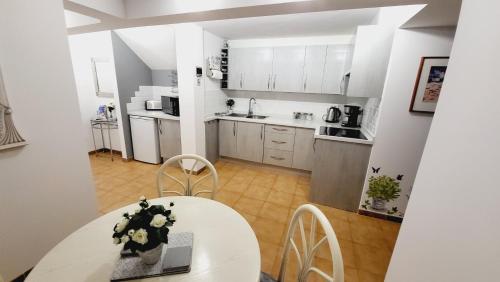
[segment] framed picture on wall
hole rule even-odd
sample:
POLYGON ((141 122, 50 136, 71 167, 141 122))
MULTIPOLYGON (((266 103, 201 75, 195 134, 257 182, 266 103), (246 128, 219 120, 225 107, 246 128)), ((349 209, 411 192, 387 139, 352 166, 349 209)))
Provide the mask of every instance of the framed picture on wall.
POLYGON ((411 112, 434 113, 436 108, 447 68, 449 57, 422 57, 419 68, 414 88, 413 95, 409 111, 411 112))

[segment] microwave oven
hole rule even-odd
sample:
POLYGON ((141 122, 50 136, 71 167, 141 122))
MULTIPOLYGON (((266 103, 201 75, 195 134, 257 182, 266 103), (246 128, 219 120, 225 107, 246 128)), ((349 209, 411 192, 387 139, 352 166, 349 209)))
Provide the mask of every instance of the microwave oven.
POLYGON ((179 108, 179 97, 163 96, 161 98, 162 110, 164 113, 175 116, 179 116, 180 115, 179 108))

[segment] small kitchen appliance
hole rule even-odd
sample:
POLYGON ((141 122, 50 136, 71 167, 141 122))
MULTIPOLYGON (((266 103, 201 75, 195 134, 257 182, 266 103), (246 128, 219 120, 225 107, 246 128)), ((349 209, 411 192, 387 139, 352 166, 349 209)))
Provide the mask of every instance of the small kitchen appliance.
POLYGON ((351 127, 355 128, 361 126, 362 116, 363 109, 359 106, 353 105, 344 105, 344 117, 342 121, 341 125, 345 127, 351 127))
POLYGON ((145 102, 145 109, 148 110, 162 110, 162 102, 159 100, 148 100, 146 101, 145 102))
POLYGON ((336 123, 340 121, 341 114, 342 114, 338 107, 333 107, 333 106, 328 109, 326 114, 324 115, 323 116, 323 120, 330 123, 336 123))
POLYGON ((179 106, 179 97, 167 96, 162 96, 161 99, 162 109, 164 113, 175 116, 179 116, 180 115, 179 106))

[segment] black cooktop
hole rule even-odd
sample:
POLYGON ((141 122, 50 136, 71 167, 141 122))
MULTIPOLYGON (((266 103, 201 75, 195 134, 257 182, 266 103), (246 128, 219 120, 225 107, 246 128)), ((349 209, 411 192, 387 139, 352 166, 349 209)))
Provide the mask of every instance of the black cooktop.
POLYGON ((361 132, 360 130, 352 129, 338 128, 332 127, 320 126, 320 129, 319 134, 322 135, 333 136, 351 138, 359 139, 368 140, 361 132))

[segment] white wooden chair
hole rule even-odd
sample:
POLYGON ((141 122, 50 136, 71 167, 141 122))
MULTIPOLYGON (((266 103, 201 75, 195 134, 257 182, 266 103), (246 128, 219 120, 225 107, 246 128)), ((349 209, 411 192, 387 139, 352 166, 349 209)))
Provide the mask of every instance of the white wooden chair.
POLYGON ((279 273, 278 279, 275 280, 267 274, 262 273, 260 281, 285 281, 287 268, 287 264, 291 248, 297 257, 297 277, 293 277, 292 281, 305 282, 313 271, 326 281, 335 282, 344 282, 344 273, 343 262, 339 244, 334 231, 330 223, 324 214, 316 207, 310 204, 306 204, 299 207, 294 213, 288 230, 279 273), (330 251, 333 267, 333 273, 326 273, 313 265, 314 259, 322 244, 327 243, 330 251), (293 237, 298 226, 301 243, 301 251, 298 247, 293 237), (316 228, 318 221, 324 232, 324 236, 318 240, 316 240, 317 233, 316 228), (309 227, 310 229, 307 233, 304 226, 304 217, 311 214, 311 219, 309 227))
POLYGON ((183 196, 196 196, 203 193, 211 193, 210 197, 212 200, 218 186, 218 176, 215 167, 206 159, 200 156, 192 154, 181 155, 175 156, 167 160, 160 168, 157 174, 157 186, 160 198, 168 194, 175 194, 183 196), (212 177, 211 185, 211 190, 202 190, 196 191, 193 189, 209 176, 212 177), (196 179, 196 176, 193 175, 198 163, 203 163, 208 170, 208 173, 196 179), (167 168, 175 164, 178 164, 182 172, 181 177, 173 175, 167 172, 167 168), (175 183, 182 188, 182 192, 175 190, 169 190, 165 182, 165 178, 172 180, 175 183), (193 161, 193 164, 188 172, 184 167, 183 162, 187 160, 193 161))

